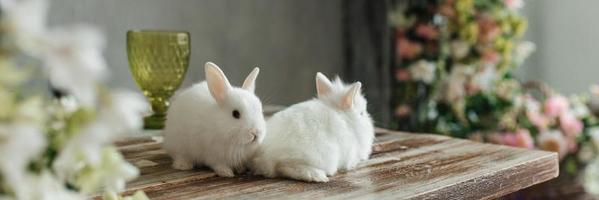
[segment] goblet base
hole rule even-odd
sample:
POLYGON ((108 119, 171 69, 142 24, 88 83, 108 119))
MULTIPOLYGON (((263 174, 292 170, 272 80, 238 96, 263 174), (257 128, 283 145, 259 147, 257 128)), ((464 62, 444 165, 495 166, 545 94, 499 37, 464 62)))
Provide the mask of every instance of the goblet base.
POLYGON ((165 115, 155 114, 151 116, 149 116, 144 118, 144 129, 163 129, 164 127, 165 119, 166 121, 165 115))

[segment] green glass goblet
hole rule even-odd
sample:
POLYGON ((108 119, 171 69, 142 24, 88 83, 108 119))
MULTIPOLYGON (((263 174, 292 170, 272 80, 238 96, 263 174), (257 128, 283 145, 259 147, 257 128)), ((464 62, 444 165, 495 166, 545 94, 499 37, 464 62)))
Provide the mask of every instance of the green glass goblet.
POLYGON ((144 94, 149 99, 154 115, 144 118, 145 129, 163 129, 166 117, 166 113, 169 106, 169 99, 180 86, 184 78, 188 68, 190 51, 190 36, 188 32, 170 31, 140 30, 132 30, 127 32, 127 52, 130 68, 133 78, 144 94))

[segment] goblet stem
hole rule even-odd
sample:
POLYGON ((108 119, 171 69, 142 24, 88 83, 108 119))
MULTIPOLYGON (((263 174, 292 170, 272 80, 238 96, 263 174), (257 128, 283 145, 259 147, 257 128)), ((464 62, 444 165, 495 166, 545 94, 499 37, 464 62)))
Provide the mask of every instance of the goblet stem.
POLYGON ((144 119, 144 128, 147 129, 159 129, 163 128, 165 120, 166 120, 166 116, 169 105, 168 96, 167 98, 159 97, 150 97, 151 106, 153 113, 153 115, 149 116, 144 119))

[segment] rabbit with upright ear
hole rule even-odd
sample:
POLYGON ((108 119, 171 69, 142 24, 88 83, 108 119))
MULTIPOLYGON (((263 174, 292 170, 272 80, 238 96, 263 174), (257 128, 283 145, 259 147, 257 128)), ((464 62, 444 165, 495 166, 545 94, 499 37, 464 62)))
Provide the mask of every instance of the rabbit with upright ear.
POLYGON ((374 130, 372 120, 366 110, 366 100, 361 93, 361 83, 357 82, 347 86, 338 78, 333 82, 329 81, 323 74, 317 73, 316 80, 318 98, 299 103, 275 114, 267 122, 268 133, 252 161, 251 166, 254 173, 269 177, 284 177, 312 182, 328 182, 328 176, 334 175, 338 170, 349 170, 353 168, 362 160, 368 159, 374 137, 374 130))
POLYGON ((196 84, 176 95, 168 111, 164 132, 164 148, 173 159, 173 168, 183 170, 190 170, 196 165, 205 165, 215 171, 217 175, 225 177, 234 177, 234 172, 243 172, 249 158, 263 140, 266 133, 265 121, 263 115, 261 102, 254 94, 256 78, 259 72, 259 68, 255 68, 246 78, 241 88, 232 87, 221 69, 213 63, 209 62, 205 64, 206 81, 196 84))

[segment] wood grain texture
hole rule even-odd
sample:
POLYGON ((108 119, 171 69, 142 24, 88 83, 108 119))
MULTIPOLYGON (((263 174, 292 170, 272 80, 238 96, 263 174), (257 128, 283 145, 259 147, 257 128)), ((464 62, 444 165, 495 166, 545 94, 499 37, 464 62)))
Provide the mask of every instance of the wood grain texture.
POLYGON ((137 190, 143 190, 152 199, 290 199, 319 199, 323 198, 336 199, 493 199, 554 178, 559 174, 557 153, 522 149, 479 143, 437 135, 413 134, 377 129, 377 137, 373 149, 374 153, 369 160, 362 163, 354 170, 336 175, 327 183, 308 183, 283 179, 266 179, 258 176, 244 175, 232 178, 218 177, 208 169, 202 168, 189 171, 182 171, 171 169, 171 159, 161 147, 160 140, 155 137, 130 138, 117 143, 127 160, 141 168, 141 176, 129 183, 126 193, 132 193, 137 190))

